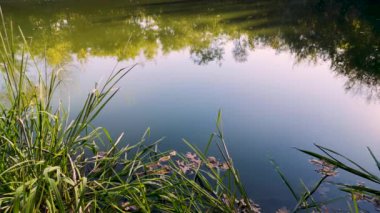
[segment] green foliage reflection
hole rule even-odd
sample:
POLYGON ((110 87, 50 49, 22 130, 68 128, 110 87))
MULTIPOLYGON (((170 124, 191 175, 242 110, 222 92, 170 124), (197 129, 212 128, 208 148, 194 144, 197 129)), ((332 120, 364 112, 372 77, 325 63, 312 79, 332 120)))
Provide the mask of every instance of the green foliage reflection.
POLYGON ((234 46, 232 53, 236 61, 245 62, 250 50, 254 50, 256 46, 270 47, 278 51, 287 51, 292 53, 298 61, 311 61, 326 60, 330 62, 332 69, 338 73, 348 77, 347 90, 366 85, 377 95, 380 73, 380 44, 379 3, 374 1, 330 0, 321 0, 301 1, 297 0, 247 1, 180 1, 166 0, 136 1, 130 2, 121 0, 107 1, 68 1, 51 2, 10 2, 2 4, 7 17, 20 25, 27 36, 33 38, 32 46, 33 54, 43 56, 46 52, 49 63, 55 65, 69 61, 72 55, 84 60, 89 56, 111 56, 121 60, 134 59, 142 54, 148 59, 153 59, 160 51, 164 54, 174 51, 189 49, 193 62, 200 65, 214 62, 221 63, 225 53, 224 46, 227 42, 232 42, 234 46))

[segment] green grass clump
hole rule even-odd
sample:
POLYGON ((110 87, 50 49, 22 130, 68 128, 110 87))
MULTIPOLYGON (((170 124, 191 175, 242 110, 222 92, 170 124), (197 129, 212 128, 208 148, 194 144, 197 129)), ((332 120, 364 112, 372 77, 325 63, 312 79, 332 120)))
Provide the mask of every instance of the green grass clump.
POLYGON ((29 50, 28 45, 21 31, 14 37, 13 27, 7 28, 4 23, 0 35, 0 56, 3 85, 2 91, 3 99, 0 103, 0 212, 7 212, 258 212, 259 208, 246 195, 238 174, 228 153, 220 129, 211 136, 207 148, 214 141, 214 137, 219 139, 216 143, 220 150, 222 160, 207 156, 207 149, 203 152, 186 141, 192 152, 181 154, 174 150, 159 152, 157 148, 159 141, 147 144, 146 140, 150 132, 149 128, 139 141, 131 145, 126 145, 122 135, 114 140, 105 128, 92 126, 92 122, 117 92, 116 85, 131 69, 122 69, 112 73, 103 85, 95 84, 94 90, 89 93, 78 115, 71 122, 63 105, 54 103, 54 94, 60 83, 58 76, 61 69, 40 70, 29 50), (15 39, 24 39, 23 46, 16 46, 15 39), (108 150, 99 148, 100 144, 108 150))
MULTIPOLYGON (((360 213, 369 211, 360 207, 359 202, 368 204, 378 211, 380 211, 380 176, 372 172, 348 157, 331 149, 315 144, 315 145, 321 153, 300 149, 298 150, 314 158, 309 161, 318 168, 316 170, 321 176, 312 187, 308 187, 301 179, 302 191, 299 192, 290 182, 274 160, 270 161, 275 167, 275 169, 280 176, 285 186, 288 188, 296 203, 291 212, 301 212, 306 210, 320 212, 324 212, 329 211, 328 205, 337 201, 346 201, 348 209, 344 212, 360 213), (315 198, 315 194, 320 188, 326 184, 336 187, 343 192, 341 196, 335 198, 327 195, 327 199, 321 201, 315 198), (363 182, 356 184, 342 183, 330 178, 337 176, 339 170, 347 173, 370 184, 371 185, 367 185, 363 182)), ((367 148, 371 157, 379 173, 380 169, 380 163, 370 148, 367 148)))

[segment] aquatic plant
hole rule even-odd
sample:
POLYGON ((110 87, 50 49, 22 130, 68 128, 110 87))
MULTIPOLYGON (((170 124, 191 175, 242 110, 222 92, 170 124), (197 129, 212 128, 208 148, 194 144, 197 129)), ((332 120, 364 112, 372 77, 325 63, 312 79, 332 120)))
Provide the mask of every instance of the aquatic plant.
MULTIPOLYGON (((304 190, 299 194, 273 159, 271 161, 282 180, 291 193, 297 203, 291 212, 296 212, 307 209, 322 212, 326 209, 328 204, 340 200, 348 200, 348 211, 357 213, 362 211, 357 201, 363 201, 372 205, 375 209, 380 210, 380 192, 379 188, 380 184, 380 176, 375 174, 348 157, 328 148, 314 144, 322 154, 307 150, 299 149, 301 152, 313 157, 310 161, 310 163, 316 166, 316 170, 321 176, 317 182, 312 187, 308 187, 301 181, 302 186, 304 190), (342 197, 332 198, 328 195, 328 200, 318 201, 312 196, 326 183, 336 187, 343 192, 344 192, 342 197), (329 180, 328 177, 333 177, 337 175, 338 170, 342 170, 363 180, 371 183, 371 185, 367 186, 363 183, 357 184, 350 184, 329 180)), ((380 171, 380 163, 370 148, 368 148, 369 153, 373 160, 378 170, 380 171)))

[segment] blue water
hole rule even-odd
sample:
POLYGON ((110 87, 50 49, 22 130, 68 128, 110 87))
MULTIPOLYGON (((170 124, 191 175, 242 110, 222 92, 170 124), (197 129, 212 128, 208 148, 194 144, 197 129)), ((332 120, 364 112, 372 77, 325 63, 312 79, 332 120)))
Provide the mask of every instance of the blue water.
MULTIPOLYGON (((215 123, 218 110, 222 109, 223 125, 228 147, 250 195, 259 203, 271 210, 293 203, 289 193, 269 162, 273 158, 293 182, 298 185, 299 178, 303 178, 305 182, 311 185, 319 176, 308 162, 308 157, 293 148, 313 149, 313 143, 333 148, 374 169, 374 165, 367 153, 366 146, 370 147, 378 154, 380 150, 378 139, 380 135, 380 108, 377 102, 369 102, 364 96, 344 91, 345 78, 335 76, 329 69, 329 62, 320 62, 316 64, 296 63, 290 53, 277 54, 273 49, 264 48, 250 53, 248 61, 244 63, 237 63, 227 57, 223 65, 213 64, 206 66, 198 66, 190 61, 188 52, 184 50, 157 57, 154 62, 147 62, 143 59, 125 62, 118 62, 113 58, 93 58, 84 64, 78 65, 78 72, 74 72, 68 87, 70 94, 73 112, 78 108, 95 81, 106 78, 115 63, 119 67, 127 67, 139 62, 145 64, 139 65, 122 80, 119 93, 99 118, 96 123, 112 130, 114 137, 122 132, 126 133, 127 143, 133 143, 138 140, 146 128, 150 127, 152 131, 151 142, 165 136, 161 149, 189 150, 182 141, 183 138, 201 147, 205 146, 211 133, 215 131, 215 123)), ((360 181, 347 177, 346 180, 354 183, 360 181)), ((345 180, 345 175, 340 175, 341 179, 345 180)))

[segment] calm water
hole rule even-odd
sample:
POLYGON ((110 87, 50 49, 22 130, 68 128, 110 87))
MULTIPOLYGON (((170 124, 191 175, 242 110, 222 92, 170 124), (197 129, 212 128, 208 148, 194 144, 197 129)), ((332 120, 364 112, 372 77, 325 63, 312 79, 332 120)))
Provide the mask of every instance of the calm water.
MULTIPOLYGON (((65 64, 66 71, 62 73, 63 87, 60 93, 64 100, 70 97, 71 112, 75 113, 95 81, 106 78, 115 66, 120 68, 140 63, 120 84, 120 92, 95 123, 110 129, 115 137, 122 132, 126 132, 127 143, 134 143, 149 126, 152 130, 151 141, 165 137, 161 149, 188 150, 180 140, 185 138, 201 147, 205 145, 211 132, 215 131, 215 121, 219 108, 223 111, 224 129, 230 151, 250 195, 269 212, 280 207, 292 204, 290 194, 282 183, 269 162, 273 157, 295 184, 302 177, 308 185, 319 178, 304 156, 292 147, 313 149, 313 142, 335 149, 373 169, 373 164, 365 150, 367 145, 380 155, 380 81, 380 6, 374 1, 303 1, 278 0, 234 1, 75 1, 5 2, 1 3, 5 16, 23 29, 24 33, 32 43, 33 54, 42 58, 46 53, 47 61, 51 66, 65 64)), ((341 174, 340 180, 354 182, 359 181, 341 174)))

